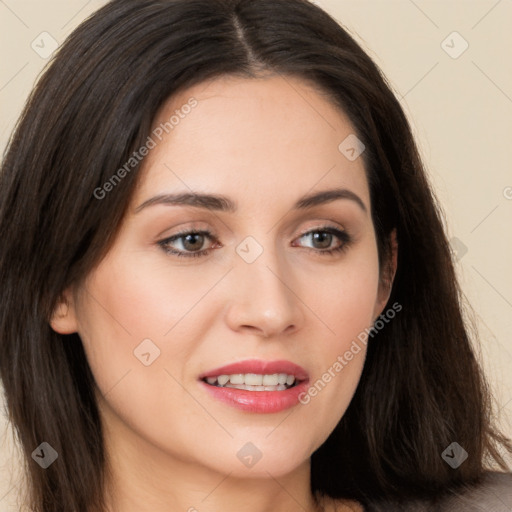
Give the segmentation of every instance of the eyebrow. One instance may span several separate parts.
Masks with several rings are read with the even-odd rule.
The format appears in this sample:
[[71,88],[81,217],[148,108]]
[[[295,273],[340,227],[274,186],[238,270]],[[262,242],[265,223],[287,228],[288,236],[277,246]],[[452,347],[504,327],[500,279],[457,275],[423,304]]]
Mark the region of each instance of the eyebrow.
[[[187,193],[163,194],[155,196],[145,201],[135,209],[135,213],[138,213],[145,208],[155,205],[183,205],[215,211],[235,213],[237,209],[237,203],[227,197],[222,195],[206,194],[194,192]],[[295,202],[292,208],[294,210],[305,210],[340,199],[350,200],[354,202],[367,214],[367,209],[364,203],[358,195],[348,189],[338,188],[305,195]]]

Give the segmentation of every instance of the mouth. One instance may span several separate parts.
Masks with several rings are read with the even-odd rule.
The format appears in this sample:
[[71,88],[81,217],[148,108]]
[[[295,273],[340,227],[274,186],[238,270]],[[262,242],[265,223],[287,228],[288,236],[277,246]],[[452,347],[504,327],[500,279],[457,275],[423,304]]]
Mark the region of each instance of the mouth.
[[203,377],[202,381],[211,386],[218,387],[231,388],[249,391],[285,391],[296,386],[306,379],[298,379],[296,375],[285,373],[263,374],[254,373],[221,374],[217,376]]
[[297,386],[308,379],[308,374],[304,368],[290,361],[284,360],[267,361],[255,359],[251,359],[226,365],[211,370],[200,375],[198,378],[210,386],[225,388],[231,388],[248,391],[285,391]]
[[245,412],[262,414],[277,413],[298,405],[301,401],[301,396],[306,393],[309,385],[309,374],[300,366],[285,360],[276,361],[248,360],[242,362],[231,364],[211,370],[199,376],[198,380],[203,388],[211,398]]

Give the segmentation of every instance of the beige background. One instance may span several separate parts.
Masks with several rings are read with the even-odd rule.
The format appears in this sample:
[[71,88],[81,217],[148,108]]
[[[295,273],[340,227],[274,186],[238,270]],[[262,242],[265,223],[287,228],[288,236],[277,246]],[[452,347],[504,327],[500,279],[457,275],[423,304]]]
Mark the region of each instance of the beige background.
[[[510,161],[512,141],[512,62],[510,58],[512,9],[511,0],[438,0],[318,0],[317,4],[326,9],[352,33],[387,75],[411,122],[446,218],[446,224],[458,262],[459,275],[466,295],[476,313],[481,334],[481,356],[496,395],[500,421],[508,435],[512,436],[512,177]],[[48,59],[44,59],[31,48],[32,41],[40,41],[41,32],[48,32],[59,44],[87,16],[106,2],[98,0],[0,0],[0,46],[2,66],[0,72],[0,145],[3,150],[26,98]],[[14,470],[20,467],[10,437],[11,430],[0,415],[0,512],[18,510],[11,505],[16,496],[19,477]]]

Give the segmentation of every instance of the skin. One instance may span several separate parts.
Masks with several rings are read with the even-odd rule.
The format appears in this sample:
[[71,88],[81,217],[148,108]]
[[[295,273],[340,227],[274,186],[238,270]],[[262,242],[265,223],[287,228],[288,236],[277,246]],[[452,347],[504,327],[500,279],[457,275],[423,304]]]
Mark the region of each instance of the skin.
[[[375,232],[370,213],[370,198],[362,157],[350,162],[337,147],[354,130],[347,116],[305,82],[296,78],[272,76],[260,79],[224,77],[191,88],[168,100],[154,121],[156,127],[193,96],[199,103],[146,157],[135,195],[111,250],[81,284],[67,290],[52,319],[52,328],[61,333],[79,332],[98,388],[97,393],[112,473],[108,485],[110,510],[123,512],[214,511],[317,511],[309,487],[311,454],[325,441],[348,407],[360,379],[367,347],[360,343],[362,350],[307,404],[269,415],[245,412],[213,399],[198,383],[198,374],[222,365],[251,358],[291,360],[306,369],[313,383],[348,349],[355,338],[383,312],[391,289],[381,283]],[[215,212],[186,206],[154,205],[135,212],[138,205],[158,194],[191,191],[226,195],[238,204],[237,212]],[[304,194],[338,187],[348,188],[363,200],[367,213],[350,199],[335,200],[306,211],[291,211],[292,204]],[[170,244],[183,252],[213,247],[208,255],[191,259],[167,254],[157,242],[184,229],[209,229],[216,238],[187,242],[182,238]],[[335,236],[323,243],[302,232],[322,229],[326,225],[347,231],[353,237],[346,250],[326,256],[320,252],[343,243]],[[146,367],[134,355],[134,349],[147,337],[159,348],[161,355]],[[249,265],[234,249],[249,235],[264,249],[261,255]],[[240,462],[236,453],[249,441],[262,452],[262,458],[250,469]],[[339,501],[325,504],[338,510],[362,510],[355,502]],[[396,245],[392,273],[396,269]]]

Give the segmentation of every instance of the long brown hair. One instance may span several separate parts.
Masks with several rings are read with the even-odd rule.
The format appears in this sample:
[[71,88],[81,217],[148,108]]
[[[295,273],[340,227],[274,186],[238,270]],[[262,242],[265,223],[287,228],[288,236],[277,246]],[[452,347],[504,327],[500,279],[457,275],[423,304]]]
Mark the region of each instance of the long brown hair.
[[[512,453],[512,446],[493,424],[492,396],[472,347],[477,335],[463,320],[463,297],[459,288],[439,206],[428,181],[404,113],[378,68],[348,33],[330,16],[306,0],[113,0],[80,25],[63,44],[32,93],[8,146],[0,176],[0,368],[9,414],[26,460],[32,510],[39,512],[105,510],[103,501],[106,461],[100,418],[94,395],[94,381],[78,335],[59,335],[50,328],[49,319],[64,288],[81,281],[109,250],[136,185],[139,165],[134,167],[103,200],[95,194],[147,139],[159,107],[178,90],[227,74],[253,78],[265,71],[309,80],[348,115],[366,149],[364,155],[381,268],[389,263],[389,235],[396,228],[399,247],[398,265],[389,302],[403,304],[403,310],[371,338],[361,380],[349,408],[326,442],[312,456],[312,493],[355,499],[368,506],[389,500],[433,496],[461,484],[478,482],[488,462],[496,461],[503,470],[508,468],[498,452],[503,446]],[[44,471],[31,458],[32,452],[44,440],[59,453],[59,459]],[[470,455],[456,470],[449,466],[440,455],[454,441]]]

